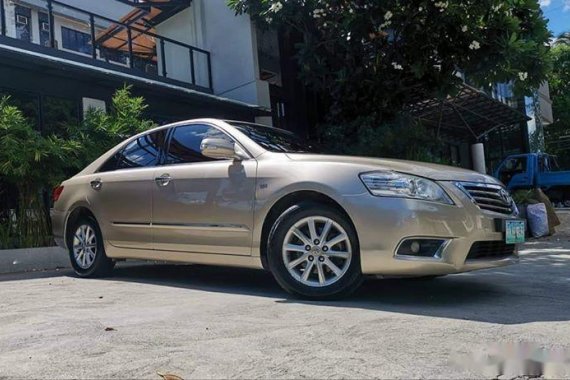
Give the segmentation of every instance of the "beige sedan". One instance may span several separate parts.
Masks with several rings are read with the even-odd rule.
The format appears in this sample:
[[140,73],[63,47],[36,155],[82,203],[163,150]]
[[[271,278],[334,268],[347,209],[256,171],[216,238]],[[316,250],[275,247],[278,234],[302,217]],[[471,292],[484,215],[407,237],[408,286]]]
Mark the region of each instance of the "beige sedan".
[[467,170],[419,162],[314,154],[305,142],[287,131],[241,122],[201,119],[163,126],[132,137],[106,153],[79,173],[54,190],[53,232],[58,244],[67,248],[76,273],[82,277],[108,275],[117,260],[142,259],[269,269],[282,287],[293,294],[308,298],[330,298],[348,294],[357,288],[365,275],[429,277],[502,266],[518,261],[516,244],[524,235],[524,223],[518,220],[516,207],[502,185],[491,177]]

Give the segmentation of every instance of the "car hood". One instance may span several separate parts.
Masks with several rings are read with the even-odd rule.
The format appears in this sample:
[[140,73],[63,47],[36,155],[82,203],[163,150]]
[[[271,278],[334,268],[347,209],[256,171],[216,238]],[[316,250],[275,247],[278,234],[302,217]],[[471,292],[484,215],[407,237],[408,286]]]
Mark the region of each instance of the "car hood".
[[287,156],[294,161],[321,162],[335,163],[362,166],[362,171],[381,170],[390,170],[425,177],[433,180],[444,181],[455,181],[478,182],[501,184],[497,180],[490,176],[473,171],[450,166],[420,162],[403,160],[350,156],[312,154],[288,153]]

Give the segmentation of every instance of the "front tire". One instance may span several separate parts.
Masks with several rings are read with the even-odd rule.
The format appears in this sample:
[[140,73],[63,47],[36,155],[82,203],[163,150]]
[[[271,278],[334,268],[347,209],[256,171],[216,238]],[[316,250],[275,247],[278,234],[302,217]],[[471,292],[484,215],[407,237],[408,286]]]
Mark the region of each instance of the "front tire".
[[96,221],[91,218],[85,217],[79,219],[72,228],[73,233],[70,234],[68,241],[70,260],[75,273],[80,277],[102,277],[110,274],[115,264],[115,262],[107,257],[105,251],[101,231]]
[[312,203],[303,203],[290,207],[276,221],[269,236],[268,257],[269,268],[280,286],[293,295],[309,299],[332,299],[345,297],[358,288],[362,282],[358,239],[354,228],[346,215],[327,205]]

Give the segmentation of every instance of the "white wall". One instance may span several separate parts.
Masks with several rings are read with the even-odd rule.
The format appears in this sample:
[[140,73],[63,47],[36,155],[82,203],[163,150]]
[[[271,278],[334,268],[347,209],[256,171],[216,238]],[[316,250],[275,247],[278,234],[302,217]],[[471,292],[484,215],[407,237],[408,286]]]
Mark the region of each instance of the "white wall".
[[[117,20],[124,16],[134,9],[134,8],[115,0],[58,0],[59,2],[67,4],[82,10],[107,17],[112,19]],[[88,20],[89,18],[79,12],[77,12],[67,9],[59,5],[54,5],[54,11],[63,13],[71,17]],[[31,5],[40,8],[46,9],[48,3],[44,0],[21,0],[17,2],[23,5]]]
[[[183,43],[197,47],[203,47],[203,36],[199,10],[200,6],[199,1],[193,1],[192,6],[184,10],[157,26],[156,29],[157,34],[164,36]],[[166,77],[191,83],[190,54],[188,49],[166,41],[165,46]],[[199,52],[194,51],[195,80],[197,85],[208,87],[207,60],[205,55]],[[162,56],[159,44],[157,45],[158,59],[159,63],[158,67],[159,75],[162,75]]]
[[[191,7],[157,26],[157,33],[211,52],[212,79],[214,94],[252,104],[270,107],[268,83],[259,79],[259,72],[257,52],[257,44],[254,27],[248,15],[237,16],[227,5],[226,0],[193,0]],[[167,71],[167,77],[188,81],[189,77],[189,61],[188,54],[181,49],[171,47],[167,44],[165,51]],[[197,81],[202,85],[207,84],[206,58],[196,55],[196,62]],[[198,62],[201,57],[203,62]]]
[[[214,94],[224,97],[270,108],[269,83],[259,80],[259,69],[256,31],[248,15],[237,16],[227,5],[227,0],[193,0],[191,6],[157,26],[156,30],[157,34],[209,51],[211,55],[212,81]],[[190,55],[188,49],[166,41],[165,47],[166,77],[179,80],[191,84]],[[58,0],[75,7],[114,19],[120,19],[134,8],[114,0]],[[54,7],[55,17],[55,38],[61,50],[61,26],[65,25],[74,29],[89,33],[88,17],[59,5]],[[194,51],[195,84],[205,87],[209,85],[206,55]],[[45,9],[45,0],[20,0],[21,5],[28,5],[32,8],[33,42],[39,44],[37,9]],[[10,35],[15,35],[15,25],[9,25],[14,19],[12,7],[7,7],[7,22]],[[158,64],[158,73],[162,74],[160,45],[157,40]],[[98,31],[107,28],[106,23],[97,20]],[[66,17],[58,16],[63,13]]]

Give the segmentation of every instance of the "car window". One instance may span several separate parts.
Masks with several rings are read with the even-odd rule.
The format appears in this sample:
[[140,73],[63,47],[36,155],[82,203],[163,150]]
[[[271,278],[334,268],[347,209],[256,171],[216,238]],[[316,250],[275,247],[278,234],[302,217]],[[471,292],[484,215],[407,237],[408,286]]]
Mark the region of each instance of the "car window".
[[507,185],[510,181],[514,175],[526,172],[527,166],[527,157],[515,157],[508,159],[505,163],[501,168],[499,174],[500,179],[503,183]]
[[288,153],[320,153],[319,149],[305,140],[290,132],[275,128],[253,124],[236,122],[230,121],[229,123],[247,136],[263,148],[271,152]]
[[549,172],[558,170],[558,166],[556,161],[555,156],[546,155],[543,155],[539,156],[539,171],[542,172]]
[[144,135],[133,141],[128,144],[115,155],[105,162],[99,170],[99,172],[106,172],[121,169],[132,168],[149,167],[157,165],[160,158],[160,151],[164,144],[166,130],[160,130],[155,132]]
[[215,159],[204,156],[201,152],[200,147],[203,139],[208,138],[219,138],[233,141],[228,135],[216,128],[206,125],[190,125],[188,126],[181,126],[175,128],[170,141],[166,157],[166,164],[175,164],[214,161]]

